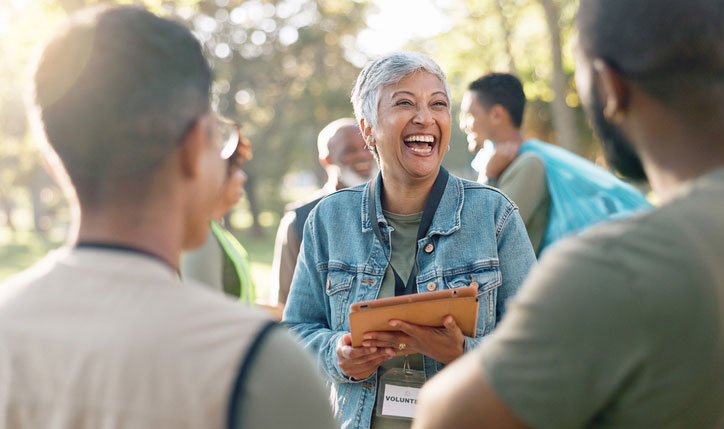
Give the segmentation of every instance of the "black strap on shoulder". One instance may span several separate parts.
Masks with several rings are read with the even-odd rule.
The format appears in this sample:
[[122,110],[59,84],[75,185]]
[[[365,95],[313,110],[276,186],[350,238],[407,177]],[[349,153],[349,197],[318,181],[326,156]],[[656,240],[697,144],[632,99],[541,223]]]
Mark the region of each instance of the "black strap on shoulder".
[[275,327],[280,325],[273,321],[269,321],[260,329],[254,340],[250,345],[245,355],[243,356],[238,374],[234,382],[229,399],[229,404],[227,408],[227,429],[236,429],[240,428],[238,419],[239,415],[237,408],[241,402],[239,398],[242,393],[242,389],[245,384],[250,372],[250,369],[258,353],[258,349],[268,335]]
[[[441,166],[439,172],[425,206],[417,235],[417,242],[427,234],[448,181],[449,175],[446,169]],[[384,241],[377,220],[377,214],[374,187],[379,187],[381,196],[383,191],[383,182],[381,172],[378,175],[374,186],[370,186],[370,193],[369,216],[373,231],[378,240],[382,243],[384,248]],[[395,296],[415,293],[415,275],[414,264],[406,283],[405,284],[390,261],[390,256],[385,252],[386,257],[395,277]],[[417,250],[417,245],[415,249],[414,261],[416,264]]]
[[304,227],[305,222],[313,208],[321,201],[323,197],[320,197],[295,209],[294,208],[295,217],[293,225],[296,233],[300,240],[300,242],[303,237],[303,233]]

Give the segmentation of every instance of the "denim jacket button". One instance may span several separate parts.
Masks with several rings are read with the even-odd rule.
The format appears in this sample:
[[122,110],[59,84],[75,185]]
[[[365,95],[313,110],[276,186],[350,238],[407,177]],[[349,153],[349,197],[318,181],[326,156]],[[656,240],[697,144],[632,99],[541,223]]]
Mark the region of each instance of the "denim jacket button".
[[428,291],[434,291],[437,287],[436,283],[434,282],[429,282],[426,286]]
[[434,249],[434,245],[432,243],[428,243],[424,248],[424,251],[427,253],[431,253]]

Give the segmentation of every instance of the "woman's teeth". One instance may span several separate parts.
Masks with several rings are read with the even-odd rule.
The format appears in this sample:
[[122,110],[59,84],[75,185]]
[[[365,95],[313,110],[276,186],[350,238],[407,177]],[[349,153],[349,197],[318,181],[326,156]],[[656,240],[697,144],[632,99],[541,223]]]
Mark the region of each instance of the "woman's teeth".
[[425,154],[429,153],[432,151],[432,147],[428,145],[424,149],[411,146],[408,146],[411,150],[418,153]]
[[435,138],[429,135],[414,135],[416,136],[411,136],[404,139],[405,144],[414,152],[422,154],[427,154],[431,152]]
[[416,142],[433,143],[434,141],[434,137],[430,135],[414,135],[416,136],[412,136],[405,138],[405,142]]

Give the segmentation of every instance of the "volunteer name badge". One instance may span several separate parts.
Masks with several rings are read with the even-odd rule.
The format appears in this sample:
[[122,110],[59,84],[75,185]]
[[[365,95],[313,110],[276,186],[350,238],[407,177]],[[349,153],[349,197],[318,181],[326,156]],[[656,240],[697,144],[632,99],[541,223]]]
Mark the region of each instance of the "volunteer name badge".
[[417,399],[420,389],[425,382],[425,371],[413,370],[409,368],[408,356],[405,356],[404,368],[393,368],[389,370],[381,376],[378,390],[377,405],[377,410],[376,414],[381,417],[388,417],[402,419],[412,419],[415,414],[415,410],[417,403]]
[[384,387],[383,397],[383,401],[381,413],[382,416],[408,418],[410,419],[414,417],[415,409],[417,402],[417,398],[420,388],[403,386],[399,386],[388,384]]

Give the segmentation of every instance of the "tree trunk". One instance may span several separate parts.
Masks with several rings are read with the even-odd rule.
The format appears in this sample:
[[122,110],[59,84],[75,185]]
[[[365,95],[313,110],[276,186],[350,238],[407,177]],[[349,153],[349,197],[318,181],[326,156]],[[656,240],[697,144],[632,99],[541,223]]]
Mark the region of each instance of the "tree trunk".
[[44,186],[43,185],[41,174],[42,174],[40,169],[35,169],[31,174],[31,182],[28,189],[33,212],[33,219],[34,231],[40,234],[44,234],[40,220],[44,214],[45,208],[41,198],[41,193]]
[[252,173],[247,173],[248,178],[244,188],[247,200],[248,200],[250,212],[253,220],[251,231],[252,234],[257,237],[264,237],[264,231],[259,221],[259,216],[260,212],[257,195],[256,177]]
[[554,0],[540,0],[540,3],[543,7],[550,36],[553,67],[553,80],[552,85],[554,92],[554,98],[552,103],[553,113],[553,124],[559,145],[576,153],[580,153],[577,137],[575,118],[573,112],[568,106],[565,100],[568,89],[569,88],[566,75],[563,69],[562,60],[562,49],[559,22],[559,9]]
[[6,223],[10,229],[13,234],[17,231],[17,229],[13,222],[12,217],[13,208],[14,204],[10,197],[5,197],[4,193],[0,192],[0,209],[5,213]]
[[508,20],[504,13],[503,2],[505,0],[496,0],[495,4],[499,14],[501,27],[503,31],[505,49],[508,59],[508,68],[509,73],[513,74],[517,74],[517,70],[514,59],[511,46],[511,42],[512,34]]

